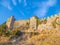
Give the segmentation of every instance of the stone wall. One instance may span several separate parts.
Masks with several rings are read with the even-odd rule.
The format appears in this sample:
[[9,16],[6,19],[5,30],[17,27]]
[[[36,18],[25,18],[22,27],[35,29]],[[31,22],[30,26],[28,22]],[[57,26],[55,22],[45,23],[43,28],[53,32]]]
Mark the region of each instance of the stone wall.
[[[53,26],[52,28],[52,25],[56,27],[55,24],[56,22],[59,26],[60,24],[60,14],[57,15],[53,16],[52,16],[48,18],[47,19],[47,23],[45,24],[41,24],[37,25],[38,21],[37,20],[38,18],[36,16],[32,17],[28,20],[14,20],[16,19],[12,16],[8,19],[6,25],[9,27],[7,28],[13,29],[17,29],[15,28],[22,29],[26,29],[24,28],[28,29],[26,28],[34,29],[34,30],[38,28],[40,30],[44,29],[48,29],[52,30]],[[50,27],[50,28],[49,29],[49,27]]]
[[17,20],[19,21],[15,21],[14,24],[14,29],[19,29],[23,30],[27,25],[28,27],[27,23],[27,20]]
[[30,28],[35,29],[37,29],[37,21],[36,17],[32,17],[31,19],[30,17]]
[[45,30],[49,30],[60,29],[59,26],[60,28],[60,14],[57,14],[59,15],[52,16],[48,18],[47,19],[47,23],[45,24],[41,24],[38,26],[38,30],[42,30],[40,31]]
[[29,20],[15,20],[15,19],[12,15],[7,21],[6,26],[7,24],[8,28],[13,29],[11,28],[16,29],[16,28],[20,29],[29,28],[36,29],[37,28],[36,24],[37,26],[37,21],[36,17],[29,18],[31,19]]

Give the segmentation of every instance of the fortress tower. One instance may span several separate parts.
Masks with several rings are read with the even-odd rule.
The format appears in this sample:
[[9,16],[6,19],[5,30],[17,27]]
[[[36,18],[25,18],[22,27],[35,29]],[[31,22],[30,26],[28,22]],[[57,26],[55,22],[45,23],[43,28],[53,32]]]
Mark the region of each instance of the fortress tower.
[[12,16],[7,20],[6,24],[8,28],[9,29],[13,29],[14,22],[15,20],[14,16]]
[[35,17],[30,18],[30,28],[35,29],[33,30],[37,29],[37,16],[33,16]]

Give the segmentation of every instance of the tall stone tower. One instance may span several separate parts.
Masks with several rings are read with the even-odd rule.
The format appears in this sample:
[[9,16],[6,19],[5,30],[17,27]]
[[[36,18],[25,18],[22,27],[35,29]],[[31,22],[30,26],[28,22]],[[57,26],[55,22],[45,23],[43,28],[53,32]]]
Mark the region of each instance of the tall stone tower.
[[35,29],[33,30],[37,29],[37,16],[33,16],[35,17],[30,18],[30,28]]
[[8,28],[9,29],[13,29],[14,22],[15,20],[14,16],[12,16],[7,20],[6,24]]

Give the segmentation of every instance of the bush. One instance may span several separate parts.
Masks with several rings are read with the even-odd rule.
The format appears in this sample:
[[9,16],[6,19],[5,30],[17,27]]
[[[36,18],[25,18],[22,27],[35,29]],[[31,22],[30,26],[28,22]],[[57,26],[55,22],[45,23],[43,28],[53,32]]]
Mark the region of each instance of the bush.
[[6,23],[4,23],[0,25],[0,36],[3,36],[7,30],[6,31],[7,28]]
[[6,30],[6,27],[7,29],[6,23],[4,23],[0,25],[0,30]]
[[10,31],[6,31],[4,35],[5,36],[9,37],[10,35]]
[[22,34],[21,31],[17,30],[13,30],[11,33],[11,35],[15,35],[20,36]]

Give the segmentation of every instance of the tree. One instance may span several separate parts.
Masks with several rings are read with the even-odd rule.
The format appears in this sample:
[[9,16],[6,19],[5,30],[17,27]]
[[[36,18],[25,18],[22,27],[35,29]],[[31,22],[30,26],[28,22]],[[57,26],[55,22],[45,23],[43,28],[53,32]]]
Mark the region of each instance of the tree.
[[6,22],[0,25],[0,36],[4,35],[6,31],[7,28],[6,23]]
[[7,29],[6,22],[0,25],[0,30],[6,30]]
[[4,34],[4,36],[10,37],[8,36],[12,35],[9,33],[11,32],[7,30]]

